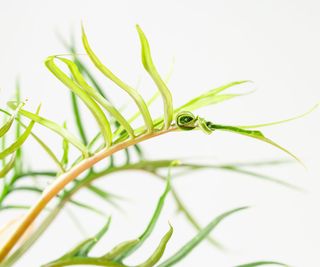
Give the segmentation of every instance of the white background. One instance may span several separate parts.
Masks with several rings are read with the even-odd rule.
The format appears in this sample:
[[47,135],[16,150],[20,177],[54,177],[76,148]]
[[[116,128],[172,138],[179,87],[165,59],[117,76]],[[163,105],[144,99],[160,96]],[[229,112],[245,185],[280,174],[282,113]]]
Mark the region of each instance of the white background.
[[[234,80],[251,79],[255,84],[244,88],[257,89],[254,94],[199,111],[202,116],[217,122],[228,124],[252,124],[281,119],[302,113],[319,101],[320,33],[320,6],[318,1],[279,0],[171,1],[97,1],[60,1],[34,1],[1,0],[0,5],[0,83],[2,108],[13,94],[16,77],[20,77],[24,97],[28,97],[30,109],[42,101],[42,114],[61,123],[65,120],[72,120],[68,91],[44,68],[43,61],[48,55],[67,53],[57,38],[57,33],[67,39],[73,31],[76,41],[80,46],[80,21],[84,22],[91,44],[107,65],[129,83],[134,85],[141,79],[140,93],[147,98],[156,90],[143,71],[140,61],[140,47],[134,24],[139,23],[149,38],[155,62],[163,75],[167,73],[174,57],[174,72],[169,84],[177,106],[190,98],[214,87]],[[175,182],[179,193],[203,226],[223,211],[248,204],[251,209],[230,217],[212,233],[227,249],[224,253],[204,242],[177,266],[231,266],[256,260],[276,260],[300,267],[311,267],[320,266],[319,167],[319,110],[305,118],[291,123],[264,129],[264,133],[296,154],[306,163],[307,171],[297,164],[291,164],[258,170],[305,188],[304,194],[270,183],[234,173],[207,171],[195,172]],[[209,137],[198,132],[168,135],[145,143],[144,147],[150,159],[204,157],[203,161],[215,163],[220,162],[249,161],[288,158],[281,151],[257,141],[227,133],[214,133]],[[99,182],[102,187],[127,197],[131,202],[122,203],[125,213],[118,213],[92,196],[83,193],[81,199],[97,206],[114,215],[111,229],[96,250],[97,256],[120,241],[136,237],[143,229],[163,188],[162,184],[150,176],[135,172],[115,175]],[[49,230],[33,248],[16,266],[29,267],[37,266],[57,257],[83,238],[68,216],[64,212]],[[182,215],[176,215],[173,200],[169,199],[167,207],[160,220],[152,238],[129,263],[136,264],[147,257],[167,228],[168,219],[174,225],[175,232],[164,257],[169,255],[196,233],[185,221]],[[96,232],[103,223],[103,219],[85,211],[76,209],[72,212],[79,218],[88,235]],[[41,169],[52,165],[40,148],[29,143],[27,147],[28,163]],[[113,101],[120,106],[130,100],[118,89],[99,75]],[[38,126],[36,130],[59,152],[60,140]],[[95,126],[89,113],[85,118],[88,124],[87,130],[94,134]],[[0,220],[1,224],[16,214],[8,212]],[[160,100],[153,110],[158,113],[162,106]],[[134,106],[131,102],[127,113],[134,112]],[[16,204],[27,200],[15,198]]]

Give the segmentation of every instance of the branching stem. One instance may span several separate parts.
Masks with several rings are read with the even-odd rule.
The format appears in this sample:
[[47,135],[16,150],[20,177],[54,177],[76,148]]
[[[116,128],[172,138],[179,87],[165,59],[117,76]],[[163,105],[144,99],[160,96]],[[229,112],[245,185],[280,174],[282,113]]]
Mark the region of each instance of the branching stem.
[[130,139],[102,150],[94,155],[90,157],[85,159],[65,173],[60,176],[43,192],[41,196],[36,203],[32,206],[19,225],[9,238],[0,251],[0,262],[4,260],[5,258],[22,236],[29,227],[44,209],[51,200],[60,192],[65,188],[65,186],[78,177],[82,173],[89,169],[97,163],[111,155],[121,150],[141,142],[177,129],[176,127],[172,127],[168,129],[150,133],[144,134],[134,139]]

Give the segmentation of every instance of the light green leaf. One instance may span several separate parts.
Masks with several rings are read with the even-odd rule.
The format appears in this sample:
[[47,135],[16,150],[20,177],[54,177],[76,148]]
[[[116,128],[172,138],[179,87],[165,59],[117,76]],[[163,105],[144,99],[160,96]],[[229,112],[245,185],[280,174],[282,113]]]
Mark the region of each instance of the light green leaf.
[[84,257],[88,255],[88,254],[100,239],[102,238],[109,228],[111,220],[111,217],[109,217],[106,224],[104,226],[95,236],[88,239],[82,242],[70,251],[60,258],[61,259],[66,259],[76,257]]
[[[67,166],[69,159],[68,161],[69,155],[69,144],[68,140],[64,138],[62,142],[63,156],[62,154],[61,164],[65,167]],[[63,126],[66,130],[67,128],[67,126],[66,121]]]
[[[26,129],[22,135],[18,137],[14,143],[13,143],[7,148],[0,152],[0,159],[2,159],[18,150],[23,144],[31,133],[33,127],[35,122],[33,121],[31,121]],[[40,105],[37,109],[36,114],[38,114],[40,110]]]
[[174,110],[176,111],[173,112],[177,113],[184,110],[192,111],[206,106],[219,103],[233,98],[239,96],[241,96],[248,93],[240,94],[230,94],[220,95],[221,92],[230,88],[234,86],[250,82],[251,81],[245,80],[243,81],[236,81],[219,87],[211,90],[197,97],[196,97],[189,101],[185,104]]
[[[30,112],[23,109],[22,108],[19,112],[21,115],[26,117],[36,122],[53,131],[59,135],[67,140],[82,152],[82,153],[85,157],[89,156],[89,152],[85,145],[75,136],[70,132],[58,124],[52,121],[38,115]],[[8,106],[11,108],[15,108],[17,103],[13,102],[8,102]]]
[[84,90],[93,98],[104,108],[121,124],[131,137],[134,137],[134,132],[132,128],[128,122],[115,107],[96,90],[89,85],[85,80],[78,68],[76,64],[69,60],[64,58],[58,57],[56,58],[60,60],[66,64],[71,72],[75,80],[82,88]]
[[[169,171],[168,173],[165,190],[164,191],[160,197],[154,212],[148,225],[144,231],[139,237],[139,242],[126,251],[123,251],[120,255],[115,258],[116,261],[120,261],[131,254],[139,248],[151,234],[154,228],[163,208],[165,201],[166,198],[170,190],[171,171],[170,170],[171,169],[169,166]],[[171,166],[178,164],[176,162],[171,162]]]
[[128,93],[135,102],[139,109],[142,115],[146,125],[148,133],[153,131],[153,124],[151,116],[147,106],[145,102],[139,93],[133,88],[121,80],[106,67],[100,60],[93,51],[90,46],[86,35],[83,26],[82,28],[82,37],[83,45],[88,55],[95,66],[108,78],[116,84],[122,89]]
[[20,103],[16,109],[12,114],[9,119],[5,122],[3,126],[1,126],[0,131],[0,137],[4,136],[8,131],[11,127],[13,122],[15,119],[17,115],[19,110],[25,105],[24,101],[23,103]]
[[121,255],[122,253],[127,251],[129,250],[137,244],[141,240],[137,239],[132,239],[134,240],[125,241],[119,244],[110,250],[111,251],[101,257],[104,259],[109,260],[113,260],[117,257]]
[[[105,142],[108,147],[112,145],[112,134],[110,124],[105,115],[101,109],[97,104],[86,92],[81,89],[81,87],[71,79],[62,71],[60,69],[54,62],[55,56],[49,56],[45,61],[46,66],[56,78],[57,78],[81,99],[91,112],[95,118],[98,124]],[[73,66],[77,68],[76,65]],[[61,60],[65,61],[62,58]]]
[[272,122],[260,124],[254,125],[252,125],[236,126],[243,129],[248,129],[260,128],[265,127],[272,126],[289,122],[302,118],[306,116],[314,111],[318,108],[320,104],[317,104],[314,106],[309,110],[302,114],[286,119]]
[[289,266],[283,263],[272,261],[259,261],[257,262],[250,263],[246,264],[238,265],[235,267],[253,267],[266,265],[270,266],[268,265],[274,265],[286,267],[290,267]]
[[144,33],[138,24],[137,26],[136,24],[136,28],[138,32],[141,45],[142,62],[145,69],[149,74],[157,86],[159,91],[161,94],[163,100],[164,108],[164,115],[165,129],[168,129],[170,127],[173,117],[173,111],[172,96],[170,91],[165,83],[162,79],[157,70],[153,62],[150,49],[149,43]]
[[166,246],[171,237],[173,233],[173,229],[171,225],[169,230],[162,239],[158,246],[152,255],[143,263],[138,265],[138,267],[153,267],[161,258],[166,248]]
[[71,100],[74,117],[76,125],[83,143],[86,145],[88,144],[87,138],[82,122],[81,114],[79,108],[78,100],[77,97],[74,92],[70,91]]
[[[63,167],[58,159],[55,155],[53,151],[46,145],[44,141],[43,141],[33,132],[31,132],[31,135],[36,141],[45,151],[54,162],[57,166],[61,172],[63,172],[65,171]],[[16,120],[20,126],[21,125],[23,128],[27,128],[27,127],[20,119],[16,117]],[[8,112],[0,108],[0,112],[1,112],[9,116],[11,116],[12,115]],[[14,103],[11,103],[13,108],[14,104]]]
[[14,153],[11,158],[3,167],[0,171],[0,178],[4,178],[9,171],[14,167],[15,161],[16,156],[15,153]]
[[219,223],[227,217],[232,214],[242,210],[247,209],[247,207],[242,207],[224,213],[219,216],[212,221],[204,228],[192,239],[173,255],[168,259],[159,265],[158,267],[165,267],[172,266],[181,260],[195,248]]

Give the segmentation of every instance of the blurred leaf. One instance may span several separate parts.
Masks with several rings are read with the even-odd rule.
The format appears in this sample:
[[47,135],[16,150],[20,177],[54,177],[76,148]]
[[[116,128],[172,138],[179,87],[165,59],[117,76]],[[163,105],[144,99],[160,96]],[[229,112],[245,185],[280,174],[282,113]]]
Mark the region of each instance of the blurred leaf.
[[[57,166],[61,172],[64,172],[64,169],[60,162],[57,158],[52,150],[46,145],[44,141],[43,141],[33,132],[30,134],[36,141],[45,151],[54,162]],[[20,119],[16,118],[17,122],[17,124],[21,125],[23,128],[27,128],[27,127]],[[10,113],[0,108],[0,112],[2,112],[7,115],[10,116]],[[12,105],[14,106],[13,102]],[[6,136],[2,137],[3,138]]]
[[74,92],[70,91],[71,100],[73,112],[76,124],[78,130],[83,143],[84,143],[86,146],[88,142],[87,139],[86,134],[84,128],[82,124],[82,119],[80,113],[78,102],[78,100]]
[[151,267],[155,265],[161,258],[166,248],[166,246],[172,235],[173,231],[173,229],[171,225],[169,230],[162,239],[160,243],[152,255],[143,263],[138,265],[138,267]]
[[250,128],[248,129],[260,128],[265,127],[272,126],[285,123],[299,119],[304,117],[316,110],[319,106],[320,104],[317,104],[314,106],[309,110],[302,114],[286,119],[272,122],[260,124],[255,125],[251,125],[237,126],[238,127],[244,129]]
[[219,223],[227,217],[232,214],[242,210],[247,209],[247,207],[242,207],[224,213],[219,216],[212,221],[204,228],[192,239],[173,255],[166,260],[157,267],[164,267],[171,266],[175,264],[179,261],[181,260],[195,248]]
[[14,167],[15,162],[16,154],[14,153],[8,163],[6,163],[0,171],[0,178],[4,178],[9,171]]
[[[58,124],[52,121],[38,115],[22,109],[19,111],[21,115],[26,117],[36,122],[53,131],[72,144],[81,151],[83,155],[88,156],[89,152],[85,145],[76,137],[70,132],[62,127]],[[15,102],[8,102],[8,106],[12,108],[15,108],[16,106]]]
[[265,265],[274,265],[286,267],[290,267],[287,265],[279,262],[269,261],[258,261],[260,262],[256,262],[245,264],[235,266],[238,267],[253,267]]
[[[22,135],[17,138],[17,140],[8,147],[2,151],[0,153],[0,159],[1,159],[13,153],[19,149],[27,139],[31,132],[35,122],[33,121],[31,121],[26,129]],[[40,105],[37,109],[36,114],[38,114],[40,110]]]
[[[115,261],[120,261],[127,257],[139,248],[151,234],[154,228],[163,208],[167,194],[169,193],[171,185],[170,186],[171,174],[170,167],[169,169],[168,175],[167,177],[166,186],[164,191],[160,197],[157,204],[156,208],[148,225],[142,234],[138,237],[139,242],[133,246],[128,249],[127,251],[123,251],[120,255],[115,258]],[[175,162],[174,164],[172,161],[171,166],[174,166]]]
[[[65,137],[62,142],[63,153],[61,161],[61,164],[65,167],[67,166],[69,159],[68,161],[69,155],[69,143],[67,139],[66,141]],[[66,122],[64,124],[64,128],[67,129]]]
[[23,103],[20,103],[16,109],[10,117],[4,124],[5,125],[1,126],[0,131],[0,137],[4,136],[8,131],[11,127],[17,115],[19,110],[25,105],[24,101]]
[[119,244],[113,248],[108,253],[101,257],[108,260],[113,260],[117,257],[119,256],[124,252],[129,250],[137,244],[141,240],[137,239],[135,239],[131,240],[125,241]]
[[111,217],[109,217],[106,224],[104,226],[95,236],[88,239],[82,242],[69,252],[67,253],[59,259],[66,259],[79,256],[80,257],[84,257],[88,255],[88,254],[96,244],[103,236],[107,231],[109,228],[111,220]]

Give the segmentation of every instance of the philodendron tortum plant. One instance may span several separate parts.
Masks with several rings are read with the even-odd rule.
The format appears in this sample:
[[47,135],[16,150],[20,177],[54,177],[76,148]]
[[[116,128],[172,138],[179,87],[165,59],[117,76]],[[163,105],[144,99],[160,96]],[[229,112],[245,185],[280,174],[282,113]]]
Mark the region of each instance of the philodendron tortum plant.
[[[131,97],[137,108],[137,113],[128,119],[108,98],[103,89],[90,70],[77,55],[74,45],[66,44],[70,55],[51,55],[44,61],[48,70],[70,90],[72,109],[74,113],[74,123],[79,133],[75,134],[68,129],[69,122],[62,125],[42,116],[40,106],[34,111],[26,110],[26,101],[21,100],[19,85],[14,101],[7,102],[10,109],[1,109],[4,119],[0,129],[2,166],[0,173],[2,184],[0,199],[0,210],[15,209],[26,209],[25,215],[16,219],[15,227],[0,248],[0,267],[13,266],[30,248],[46,230],[65,206],[69,204],[85,209],[94,214],[105,214],[101,210],[88,204],[83,198],[80,202],[74,198],[80,190],[88,190],[103,201],[116,206],[120,198],[116,195],[96,185],[95,181],[117,172],[132,170],[141,170],[149,173],[165,182],[165,188],[144,231],[135,238],[118,244],[111,250],[98,257],[90,256],[92,250],[109,228],[112,219],[106,216],[106,223],[96,235],[85,240],[57,259],[43,265],[47,267],[78,265],[107,266],[132,266],[126,258],[138,249],[151,234],[163,209],[168,193],[172,196],[179,210],[196,231],[195,236],[177,251],[173,251],[169,257],[162,259],[167,244],[174,235],[173,227],[169,224],[168,229],[151,255],[146,256],[145,261],[135,266],[171,266],[185,258],[202,240],[207,239],[216,247],[222,246],[208,234],[223,220],[230,215],[246,209],[248,207],[238,207],[219,215],[204,227],[197,222],[178,195],[171,181],[171,170],[175,168],[175,175],[206,168],[217,169],[254,176],[296,189],[294,185],[248,169],[258,164],[267,166],[282,163],[278,161],[215,165],[187,163],[177,159],[147,160],[140,145],[143,141],[174,132],[201,130],[198,134],[211,134],[215,131],[227,131],[253,138],[273,145],[298,161],[297,157],[265,136],[257,128],[285,122],[296,118],[265,124],[246,126],[221,125],[196,115],[195,111],[203,107],[227,101],[241,95],[226,92],[231,88],[249,81],[236,81],[210,90],[192,99],[180,107],[174,107],[171,93],[165,81],[159,74],[153,62],[148,41],[143,31],[136,26],[141,45],[141,57],[143,66],[154,82],[157,90],[153,97],[147,101],[140,95],[138,91],[115,75],[99,58],[93,50],[82,26],[82,40],[83,46],[94,67]],[[26,168],[23,146],[29,138],[33,139],[46,153],[56,168],[48,170]],[[62,141],[61,152],[59,156],[48,146],[45,138],[38,135],[33,128],[36,123],[61,137]],[[97,124],[96,134],[92,139],[88,138],[82,118],[85,112],[93,116]],[[16,195],[23,191],[32,192],[39,195],[36,202],[12,203]],[[148,108],[160,96],[163,103],[163,116],[153,119]],[[270,261],[259,261],[240,266],[254,266],[272,264],[285,266],[281,263]],[[95,170],[94,165],[108,157],[110,163],[103,169]],[[141,116],[144,124],[137,128],[133,127],[133,122]],[[50,182],[48,186],[35,182],[46,177]],[[7,234],[12,221],[3,227],[1,235]],[[79,153],[70,157],[69,149],[72,145]],[[124,162],[116,164],[114,159],[119,156],[126,158]],[[87,107],[86,111],[80,110],[79,100]],[[168,175],[164,176],[162,170],[168,168]],[[29,229],[36,219],[38,224]],[[45,214],[44,218],[40,220],[39,214]],[[63,64],[68,72],[61,70]],[[50,259],[43,259],[44,263]]]

